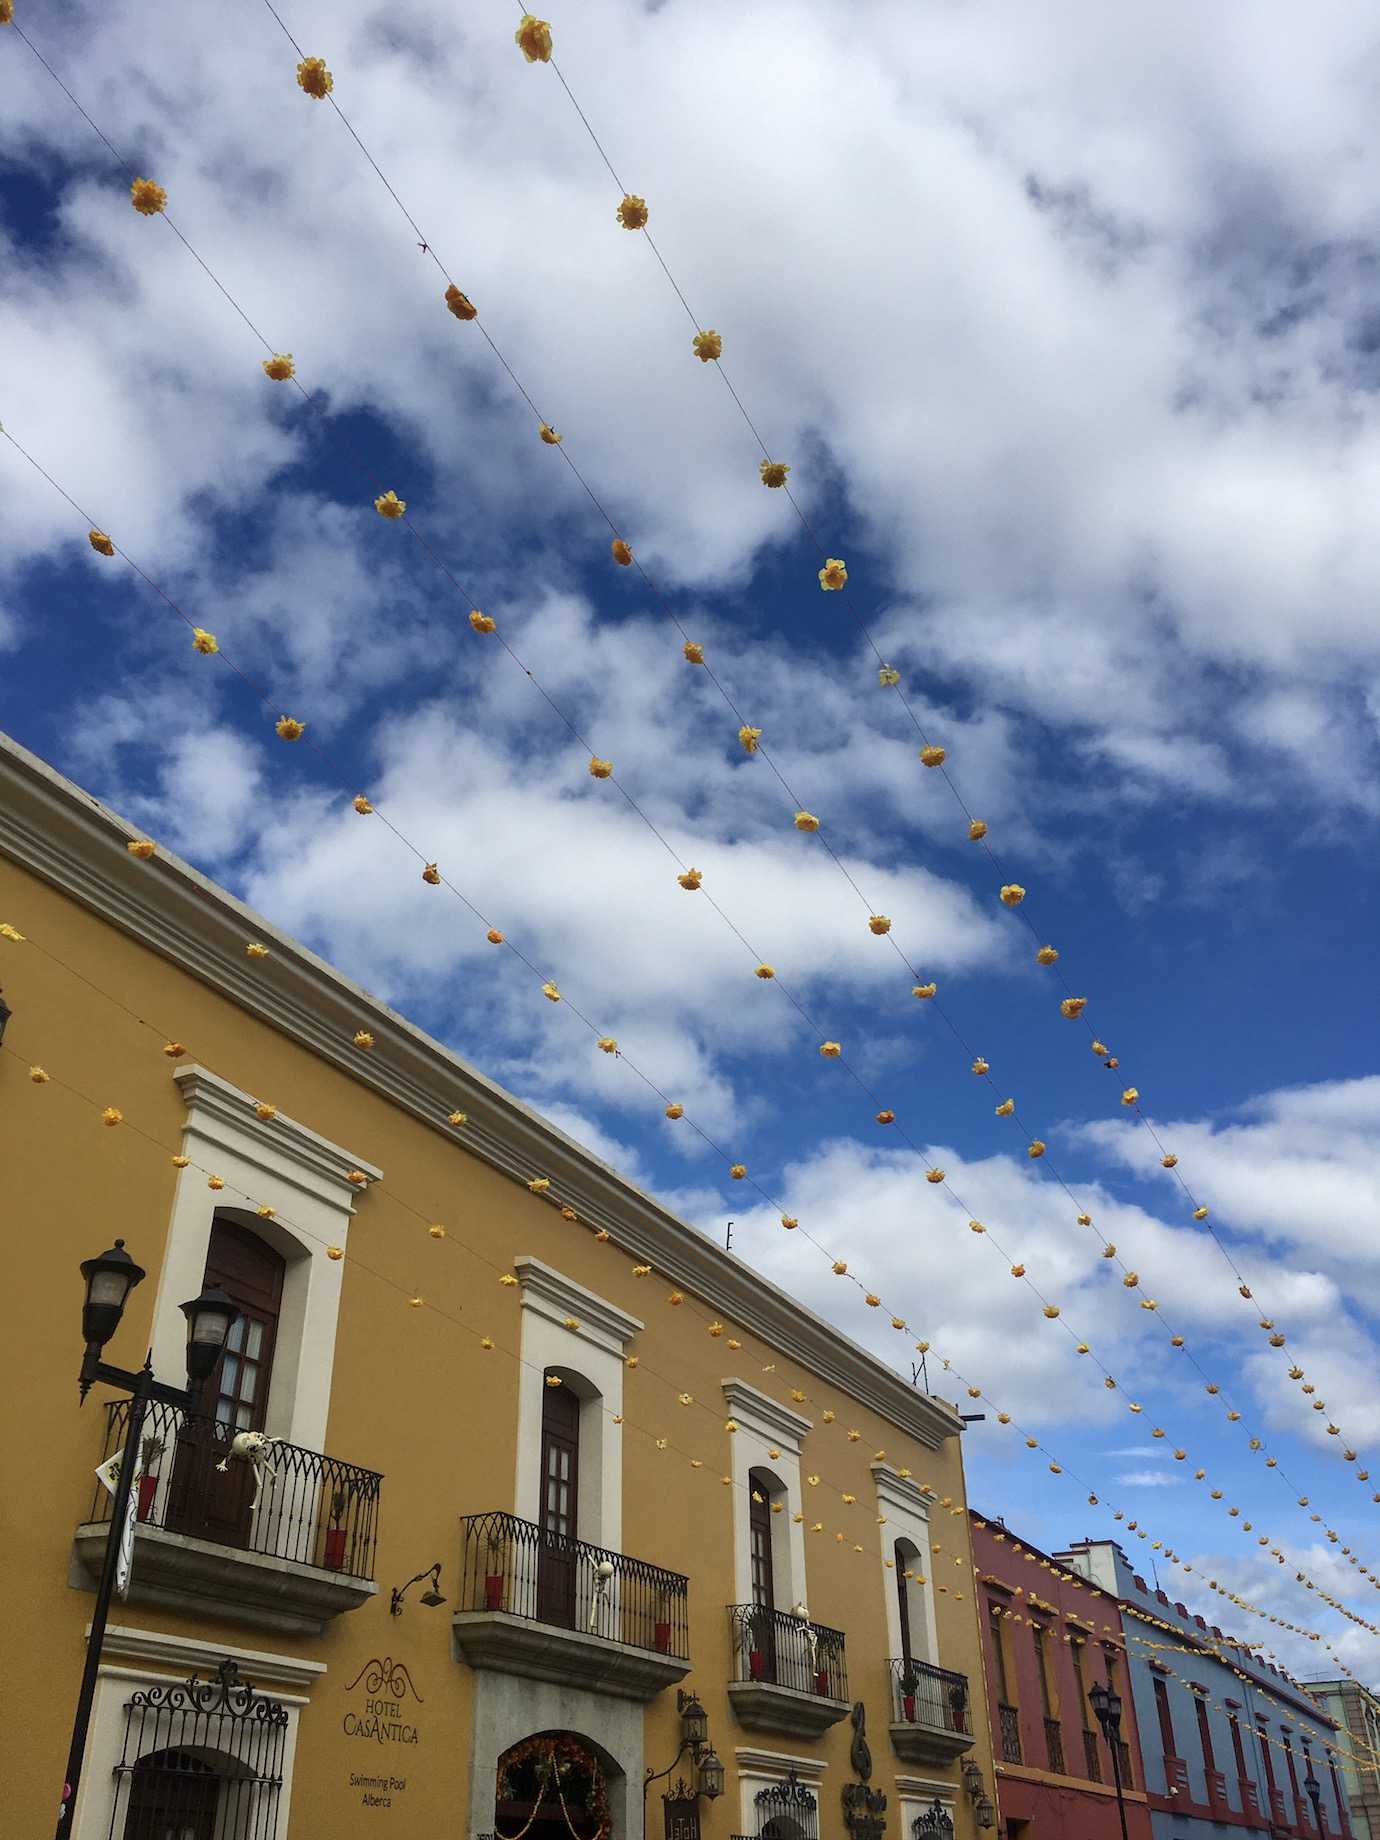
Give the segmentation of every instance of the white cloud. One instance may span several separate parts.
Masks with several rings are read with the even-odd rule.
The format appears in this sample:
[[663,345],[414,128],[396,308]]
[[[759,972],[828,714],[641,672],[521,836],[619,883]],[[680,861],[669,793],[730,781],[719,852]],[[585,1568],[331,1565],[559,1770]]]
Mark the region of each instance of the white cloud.
[[1174,1486],[1182,1482],[1183,1478],[1171,1472],[1160,1470],[1141,1469],[1117,1474],[1115,1479],[1118,1486],[1140,1488],[1156,1488]]

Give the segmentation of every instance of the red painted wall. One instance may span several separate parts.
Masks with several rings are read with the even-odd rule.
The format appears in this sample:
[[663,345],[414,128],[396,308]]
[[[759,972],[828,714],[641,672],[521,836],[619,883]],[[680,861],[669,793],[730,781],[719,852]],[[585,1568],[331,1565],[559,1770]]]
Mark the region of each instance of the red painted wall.
[[[1143,1798],[1144,1776],[1130,1690],[1121,1617],[1117,1600],[1065,1570],[1011,1531],[971,1515],[975,1587],[984,1646],[984,1662],[996,1764],[1000,1836],[1036,1840],[1121,1840],[1110,1755],[1098,1731],[1097,1754],[1101,1786],[1088,1780],[1084,1729],[1099,1731],[1089,1706],[1086,1713],[1075,1664],[1073,1638],[1082,1638],[1083,1690],[1111,1677],[1123,1702],[1122,1738],[1129,1748],[1132,1796],[1126,1803],[1128,1840],[1151,1840],[1151,1820]],[[1052,1766],[1035,1626],[1043,1628],[1049,1698],[1063,1750],[1063,1771]],[[1004,1758],[1003,1732],[1019,1745],[1020,1762]],[[999,1638],[990,1611],[1000,1609]]]

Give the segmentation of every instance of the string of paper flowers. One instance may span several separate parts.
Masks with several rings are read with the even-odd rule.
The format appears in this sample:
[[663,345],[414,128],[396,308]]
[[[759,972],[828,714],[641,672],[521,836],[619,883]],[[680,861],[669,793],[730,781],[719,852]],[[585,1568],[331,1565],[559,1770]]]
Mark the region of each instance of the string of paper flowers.
[[[722,363],[723,339],[718,331],[703,332],[681,285],[648,227],[650,214],[645,198],[629,193],[598,137],[588,110],[578,100],[553,56],[553,38],[549,23],[525,14],[517,38],[529,62],[549,63],[622,198],[616,217],[625,229],[641,232],[679,303],[695,326],[694,353],[703,362],[714,360],[734,406],[762,455],[759,471],[763,484],[782,490],[817,555],[826,558],[818,576],[822,589],[843,590],[849,577],[844,561],[826,556],[828,550],[787,481],[791,468],[772,456],[749,410]],[[877,664],[879,685],[895,693],[922,744],[918,756],[923,765],[941,774],[966,822],[968,840],[979,845],[993,871],[1003,904],[1016,913],[1032,935],[1038,965],[1057,968],[1060,955],[1036,926],[1026,902],[1026,889],[1012,876],[990,841],[989,827],[969,806],[947,764],[947,750],[931,740],[903,689],[900,673],[884,659],[865,617],[850,596],[848,605]],[[1189,1185],[1176,1156],[1167,1149],[1135,1086],[1125,1085],[1120,1099],[1153,1139],[1162,1167],[1173,1172],[1195,1223],[1205,1226],[1228,1266],[1243,1297],[1250,1301],[1250,1290],[1234,1257],[1210,1221],[1209,1211]],[[1087,999],[1077,994],[1062,968],[1054,971],[1064,994],[1059,1009],[1067,1019],[1083,1019],[1092,1050],[1110,1071],[1119,1071],[1119,1060],[1099,1038],[1087,1011]],[[1275,1321],[1267,1319],[1261,1326],[1277,1349],[1283,1347],[1284,1336],[1274,1339]],[[760,730],[739,730],[753,736],[756,751]],[[1286,1355],[1292,1380],[1297,1363]]]
[[[101,992],[131,1020],[154,1035],[160,1035],[161,1031],[148,1019],[140,1015],[109,992]],[[103,1123],[113,1126],[124,1122],[124,1114],[116,1107],[99,1108],[96,1101],[83,1094],[78,1094],[85,1102],[101,1111]],[[550,1194],[550,1181],[543,1177],[534,1177],[526,1184],[534,1194],[545,1195],[555,1206],[558,1198]],[[1220,1594],[1227,1596],[1240,1607],[1282,1626],[1280,1619],[1223,1590]],[[185,1044],[175,1041],[164,1042],[163,1053],[179,1059],[186,1051]],[[1326,1593],[1318,1592],[1329,1605],[1366,1627],[1371,1628]],[[0,937],[22,942],[25,936],[12,926],[6,923],[0,926]],[[391,1193],[389,1198],[396,1201],[421,1222],[428,1217],[423,1211],[412,1207]],[[42,1068],[31,1068],[31,1076],[40,1084],[47,1084],[51,1077]],[[561,1204],[562,1216],[574,1222],[580,1219],[579,1213],[567,1204]],[[686,1300],[682,1292],[673,1291],[667,1301],[674,1307],[683,1306]],[[949,1497],[943,1497],[939,1505],[956,1514],[964,1513],[963,1507],[952,1505]],[[1164,1549],[1166,1560],[1181,1564],[1187,1573],[1194,1569],[1178,1559],[1171,1549]],[[1129,1531],[1136,1531],[1141,1539],[1149,1538],[1146,1530],[1138,1528],[1137,1520],[1132,1519],[1126,1522]],[[261,1118],[270,1118],[275,1115],[275,1107],[262,1105],[256,1108]],[[791,1388],[791,1399],[803,1403],[807,1396],[803,1388]],[[635,1266],[631,1267],[635,1276],[647,1276],[652,1269],[649,1265]],[[445,1239],[445,1231],[432,1224],[428,1229],[430,1237]],[[500,1283],[516,1286],[517,1281],[510,1273],[500,1273]],[[208,1174],[208,1184],[213,1187],[224,1187],[224,1183],[215,1174]],[[837,1414],[827,1408],[822,1415],[824,1424],[834,1422]],[[1052,1473],[1064,1474],[1064,1468],[1051,1458],[1049,1467]],[[1317,1589],[1301,1571],[1295,1576],[1311,1590]],[[424,1300],[419,1296],[409,1295],[409,1301],[415,1307],[424,1307]],[[967,1384],[970,1396],[985,1397],[980,1388]],[[1029,1448],[1044,1449],[1035,1438],[1027,1436],[1026,1443]],[[63,961],[41,947],[37,947],[44,955],[61,966]],[[709,1325],[710,1334],[723,1333],[723,1325],[716,1322]],[[1009,1414],[997,1411],[998,1422],[1008,1424],[1012,1422]],[[848,1433],[849,1442],[857,1441],[862,1434],[851,1428]],[[812,1487],[818,1485],[821,1479],[816,1474],[806,1478]],[[605,1239],[611,1237],[605,1228],[596,1233],[596,1238]],[[679,1404],[692,1403],[688,1395],[678,1394]],[[494,1270],[499,1268],[481,1254],[474,1253]],[[1124,1514],[1118,1510],[1113,1512],[1113,1518],[1118,1521],[1126,1520]],[[1088,1498],[1090,1505],[1097,1505],[1098,1497],[1091,1493]],[[924,1342],[917,1345],[923,1353],[931,1344]],[[99,985],[82,978],[91,988],[100,989]],[[638,1365],[638,1357],[630,1357],[630,1365]],[[1220,1590],[1215,1581],[1210,1581],[1210,1589]],[[944,1360],[945,1371],[951,1371],[951,1363]],[[774,1363],[762,1371],[767,1372],[776,1370]],[[955,1378],[963,1382],[965,1377],[955,1371]],[[822,1531],[822,1524],[812,1527],[811,1531]],[[1156,1540],[1155,1549],[1162,1549],[1162,1542]],[[928,1484],[922,1484],[926,1491],[933,1494]],[[851,1505],[844,1494],[840,1493],[846,1505]],[[83,976],[72,970],[72,976]],[[885,1454],[877,1452],[877,1458]]]
[[[273,351],[270,341],[255,327],[249,317],[214,275],[202,258],[194,251],[181,231],[168,219],[171,227],[225,295],[270,355],[263,367],[267,375],[275,381],[294,381],[305,400],[312,402],[312,398],[296,375],[295,367],[289,355]],[[506,640],[500,637],[500,642],[516,664],[534,684],[580,746],[589,756],[589,771],[594,777],[604,779],[613,777],[613,764],[595,754],[568,716],[538,682],[534,674],[516,654]],[[333,82],[321,59],[304,58],[298,68],[298,80],[305,93],[318,99],[329,98],[339,114],[340,112],[332,94]],[[146,215],[166,215],[166,192],[153,182],[136,176],[131,187],[131,197],[135,208]],[[625,800],[680,865],[681,873],[678,879],[688,888],[698,888],[702,879],[698,871],[684,865],[666,840],[620,781],[617,785]],[[381,491],[374,508],[383,516],[391,519],[403,518],[406,513],[406,503],[391,489]],[[477,312],[451,282],[447,291],[447,304],[457,317],[467,319],[477,317]],[[299,740],[305,732],[305,725],[296,717],[285,715],[279,717],[275,725],[278,733],[284,740]],[[219,652],[219,644],[214,634],[198,626],[192,626],[194,647],[203,654],[211,655]],[[841,564],[831,562],[821,573],[821,584],[827,587],[841,587],[846,579],[846,573]],[[426,542],[413,522],[410,527],[429,555],[441,567],[455,589],[463,594],[460,584],[451,572]],[[111,539],[102,531],[93,526],[89,535],[92,545],[105,555],[115,554]],[[760,730],[744,725],[740,727],[740,738],[750,754],[760,749]],[[443,881],[437,864],[416,852],[423,863],[423,880],[435,885]],[[820,822],[804,809],[798,809],[796,815],[797,828],[809,831],[818,831]],[[491,617],[476,612],[471,614],[471,623],[480,632],[493,632],[496,624]],[[1024,897],[1024,890],[1013,885],[1002,888],[1003,899],[1008,905],[1017,906]],[[886,916],[871,914],[869,925],[876,934],[890,934],[891,924]],[[832,848],[826,844],[837,865],[865,905],[871,907],[862,892]],[[71,98],[89,124],[117,159],[122,158],[112,144],[75,100]],[[944,757],[943,749],[926,748],[924,756],[926,765],[942,766]],[[990,1065],[980,1057],[972,1057],[972,1070],[991,1081]],[[1046,1147],[1042,1140],[1032,1134],[1030,1148],[1031,1158],[1042,1158],[1046,1152]],[[686,653],[691,662],[702,662],[702,649],[686,639]],[[543,439],[553,445],[559,444],[560,439],[544,420],[540,424]],[[825,1040],[820,1053],[841,1059],[841,1049],[837,1043]],[[1015,1112],[1014,1101],[1007,1099],[995,1107],[999,1116],[1012,1116]],[[917,995],[933,998],[936,986],[917,983],[914,988]],[[884,1107],[876,1115],[879,1122],[894,1122],[894,1113]],[[733,931],[738,932],[730,918],[711,898],[710,902]],[[799,803],[779,771],[773,767],[793,804]],[[1053,948],[1044,947],[1038,955],[1042,962],[1052,962]],[[1072,1006],[1065,1005],[1066,1013],[1076,1014],[1082,1003],[1082,999],[1070,999]],[[600,1044],[608,1052],[616,1052],[616,1045],[611,1038],[601,1038]],[[515,375],[503,355],[490,338],[496,355],[518,382]],[[720,690],[736,715],[741,714],[723,686],[719,685]],[[1136,1283],[1135,1274],[1129,1274],[1124,1262],[1120,1261],[1125,1276],[1123,1281],[1129,1284]],[[1076,1207],[1076,1199],[1061,1178],[1055,1178]],[[560,999],[557,987],[548,983],[546,992],[555,1000]],[[772,975],[770,967],[758,961],[758,975]],[[355,798],[356,809],[371,809],[361,795]],[[966,1044],[950,1019],[946,1017],[962,1047],[967,1051]],[[717,349],[704,351],[701,355],[718,357],[721,349],[720,341]],[[914,966],[905,961],[912,977],[918,979],[921,975]],[[1047,1301],[1044,1305],[1046,1315],[1058,1313]],[[439,264],[439,260],[423,239],[423,247]],[[523,390],[524,396],[536,415],[536,408],[530,396]],[[1142,1299],[1142,1307],[1158,1308],[1152,1301]],[[1184,1347],[1183,1338],[1171,1336],[1176,1346]],[[713,344],[718,335],[704,335],[708,344]],[[356,133],[342,113],[342,120],[351,133]],[[731,1172],[735,1174],[744,1166],[734,1163]],[[632,227],[645,227],[645,213],[640,221]],[[1259,1440],[1253,1440],[1253,1448],[1264,1448]],[[1089,1218],[1081,1211],[1078,1217],[1081,1223]],[[360,141],[361,150],[374,162]],[[581,477],[581,482],[589,492],[588,483]],[[1273,1460],[1266,1458],[1271,1467],[1277,1467]],[[892,943],[900,952],[899,944],[893,939]],[[490,938],[494,937],[495,929],[490,929]],[[1115,1256],[1115,1248],[1106,1255]],[[549,34],[546,47],[549,55]],[[169,601],[176,612],[175,604]],[[399,198],[400,208],[404,209]]]

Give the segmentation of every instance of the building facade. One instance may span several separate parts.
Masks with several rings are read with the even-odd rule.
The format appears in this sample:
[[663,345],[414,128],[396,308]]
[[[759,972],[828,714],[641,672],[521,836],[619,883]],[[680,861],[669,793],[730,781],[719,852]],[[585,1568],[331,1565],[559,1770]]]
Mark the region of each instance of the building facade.
[[[1138,1734],[1127,1684],[1125,1645],[1118,1599],[1024,1540],[1004,1524],[970,1513],[1002,1840],[1118,1840],[1121,1830],[1115,1783],[1119,1771],[1128,1840],[1152,1840]],[[1100,1683],[1123,1698],[1123,1720],[1115,1760],[1094,1714],[1090,1691]]]
[[1307,1692],[1335,1722],[1346,1738],[1340,1745],[1339,1761],[1353,1830],[1359,1840],[1380,1840],[1380,1699],[1360,1682],[1344,1678],[1312,1680],[1304,1683]]
[[[107,1464],[124,1445],[129,1400],[100,1384],[79,1408],[81,1261],[122,1242],[143,1270],[104,1358],[184,1383],[184,1303],[212,1283],[232,1296],[239,1318],[193,1408],[154,1404],[135,1451],[132,1569],[103,1642],[80,1791],[63,1827],[78,1840],[351,1840],[385,1833],[534,1840],[680,1840],[974,1837],[992,1822],[992,1776],[956,1406],[928,1395],[673,1216],[489,1080],[163,850],[130,852],[140,833],[6,741],[0,752],[0,974],[8,1013],[0,1046],[0,1214],[7,1226],[6,1338],[26,1388],[22,1418],[7,1414],[7,1663],[25,1688],[24,1763],[7,1782],[7,1832],[52,1833],[111,1504]],[[937,1579],[928,1557],[937,1528],[967,1568]]]
[[[1138,1576],[1119,1544],[1084,1541],[1058,1558],[1120,1599],[1127,1642],[1128,1670],[1147,1774],[1146,1782],[1155,1840],[1218,1840],[1231,1828],[1277,1840],[1351,1834],[1339,1766],[1339,1728],[1292,1679]],[[1318,1792],[1317,1814],[1307,1787],[1311,1780]]]

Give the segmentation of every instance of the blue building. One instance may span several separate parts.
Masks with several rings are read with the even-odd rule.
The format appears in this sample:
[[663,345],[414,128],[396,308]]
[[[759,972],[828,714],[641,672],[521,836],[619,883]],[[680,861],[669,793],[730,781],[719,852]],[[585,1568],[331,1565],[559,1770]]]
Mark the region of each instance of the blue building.
[[1119,1599],[1127,1641],[1127,1677],[1139,1734],[1154,1840],[1227,1840],[1231,1830],[1272,1840],[1351,1837],[1338,1753],[1346,1748],[1346,1735],[1294,1680],[1140,1578],[1118,1544],[1102,1541],[1081,1543],[1056,1557]]

